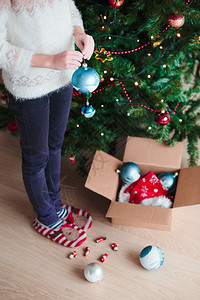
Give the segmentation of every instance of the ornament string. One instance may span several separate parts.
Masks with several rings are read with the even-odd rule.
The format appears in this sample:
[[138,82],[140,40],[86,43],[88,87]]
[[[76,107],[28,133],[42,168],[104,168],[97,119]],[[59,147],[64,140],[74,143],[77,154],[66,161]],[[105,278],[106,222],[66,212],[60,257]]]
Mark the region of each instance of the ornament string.
[[[132,103],[132,101],[129,96],[127,92],[124,84],[120,81],[120,83],[122,87],[124,93],[127,99],[131,105],[135,107],[139,106],[149,111],[157,113],[159,113],[163,110],[158,110],[151,108],[146,105],[142,104],[136,104]],[[178,107],[179,107],[180,103],[177,103],[174,109],[175,110],[168,109],[170,110],[165,112],[167,113],[171,113],[170,112],[175,115]],[[181,112],[182,114],[182,110],[181,108]]]
[[[151,112],[153,112],[158,113],[162,111],[160,110],[158,110],[151,108],[148,106],[144,104],[137,104],[133,103],[129,96],[128,92],[126,90],[125,86],[121,80],[120,83],[120,84],[127,99],[130,104],[131,105],[135,107],[137,107],[139,106]],[[109,87],[113,87],[115,85],[113,84],[108,84],[107,86],[103,87],[92,92],[92,94],[98,93],[103,91],[107,88]],[[170,108],[170,110],[175,116],[178,107],[180,104],[181,103],[177,103],[173,111]],[[77,92],[79,93],[73,93],[73,95],[74,97],[79,95],[83,93]],[[165,112],[169,113],[171,112],[167,111]]]
[[[117,55],[125,54],[129,54],[135,52],[136,52],[143,49],[144,48],[155,42],[156,41],[152,40],[143,45],[131,50],[121,51],[113,51],[105,50],[108,54]],[[170,26],[171,27],[172,26],[168,25],[157,37],[157,38],[161,36],[162,36],[162,34],[168,30]],[[99,48],[95,48],[96,51],[100,51],[101,49]]]

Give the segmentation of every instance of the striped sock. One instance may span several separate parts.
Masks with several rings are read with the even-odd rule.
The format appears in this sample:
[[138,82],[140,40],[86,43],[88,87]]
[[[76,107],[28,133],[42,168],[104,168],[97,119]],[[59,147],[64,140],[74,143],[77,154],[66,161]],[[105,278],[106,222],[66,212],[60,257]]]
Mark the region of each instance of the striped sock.
[[61,211],[57,212],[58,217],[61,219],[65,218],[67,216],[68,212],[68,210],[64,208],[62,208]]
[[57,222],[47,226],[48,228],[53,229],[58,229],[65,223],[61,220],[57,221]]

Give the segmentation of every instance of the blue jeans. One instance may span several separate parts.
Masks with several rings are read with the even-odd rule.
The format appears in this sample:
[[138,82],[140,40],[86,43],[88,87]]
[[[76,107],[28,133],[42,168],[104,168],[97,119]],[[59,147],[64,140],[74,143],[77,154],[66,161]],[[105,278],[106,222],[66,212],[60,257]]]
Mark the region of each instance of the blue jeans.
[[59,220],[57,212],[61,210],[60,187],[60,176],[61,150],[70,110],[73,87],[70,85],[57,91],[52,92],[40,98],[32,99],[23,99],[23,101],[16,100],[14,96],[8,93],[9,99],[9,109],[14,116],[16,121],[20,136],[20,142],[22,153],[22,172],[24,184],[29,198],[39,220],[46,225],[53,224]]

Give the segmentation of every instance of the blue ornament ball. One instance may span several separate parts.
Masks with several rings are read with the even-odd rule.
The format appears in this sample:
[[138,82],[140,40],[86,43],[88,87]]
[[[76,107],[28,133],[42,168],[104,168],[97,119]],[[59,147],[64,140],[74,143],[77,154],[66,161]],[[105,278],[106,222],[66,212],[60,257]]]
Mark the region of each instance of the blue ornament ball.
[[126,162],[128,163],[124,163],[122,167],[118,172],[119,173],[121,178],[124,183],[132,183],[139,179],[140,177],[140,169],[138,165],[132,162]]
[[85,115],[85,118],[89,118],[93,117],[96,111],[93,107],[92,105],[84,105],[81,109],[81,113],[84,117]]
[[83,66],[76,70],[73,74],[72,79],[72,83],[76,90],[82,93],[88,93],[92,92],[98,87],[100,80],[98,73],[92,68],[87,66],[87,64],[83,64]]
[[161,182],[164,188],[168,190],[172,188],[175,183],[175,179],[177,175],[177,173],[173,174],[168,172],[165,172],[158,174],[158,176],[157,176]]
[[161,267],[164,261],[164,254],[162,250],[159,247],[150,245],[150,246],[145,247],[141,252],[139,257],[141,265],[146,269],[149,270],[155,270]]

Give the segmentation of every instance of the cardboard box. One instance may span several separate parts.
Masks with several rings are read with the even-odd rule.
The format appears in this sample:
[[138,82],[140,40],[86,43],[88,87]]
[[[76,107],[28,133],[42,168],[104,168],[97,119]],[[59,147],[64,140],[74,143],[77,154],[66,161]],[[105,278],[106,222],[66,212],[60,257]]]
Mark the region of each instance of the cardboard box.
[[[85,187],[111,200],[111,203],[107,212],[106,216],[111,218],[112,223],[117,224],[171,231],[172,227],[173,212],[178,207],[197,204],[200,204],[200,166],[180,169],[182,156],[183,143],[178,143],[173,147],[158,143],[154,140],[146,138],[128,137],[127,140],[124,153],[123,162],[112,156],[102,151],[96,151],[86,182]],[[155,207],[129,203],[123,203],[116,201],[117,199],[120,186],[120,181],[119,174],[115,171],[121,168],[124,162],[134,162],[140,167],[141,175],[143,175],[152,170],[155,174],[162,172],[173,172],[180,171],[179,174],[177,188],[174,200],[173,208],[169,208]]]

